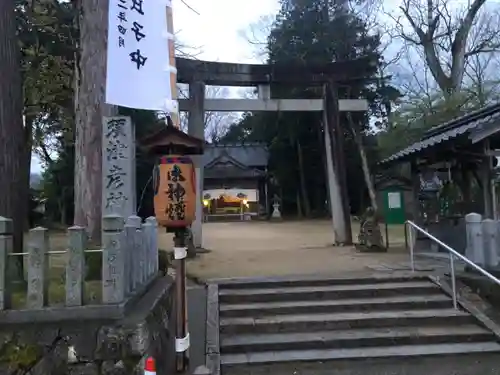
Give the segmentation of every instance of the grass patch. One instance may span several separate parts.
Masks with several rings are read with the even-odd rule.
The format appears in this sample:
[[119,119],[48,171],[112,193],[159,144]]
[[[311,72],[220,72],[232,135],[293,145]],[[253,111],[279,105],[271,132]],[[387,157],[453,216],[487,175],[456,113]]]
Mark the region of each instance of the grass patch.
[[[48,306],[65,306],[66,290],[65,286],[66,280],[65,270],[67,259],[65,254],[52,254],[48,256],[49,265],[48,286]],[[101,279],[102,257],[101,253],[88,253],[86,256],[86,280],[84,284],[83,303],[87,305],[102,304],[102,283]],[[12,285],[12,309],[22,309],[26,308],[27,291],[27,284],[24,282],[19,282]],[[49,234],[50,251],[62,251],[67,249],[67,232],[60,230],[53,230]],[[26,281],[28,268],[27,259],[25,255],[24,260],[24,275]],[[29,238],[26,235],[25,243],[27,246]]]

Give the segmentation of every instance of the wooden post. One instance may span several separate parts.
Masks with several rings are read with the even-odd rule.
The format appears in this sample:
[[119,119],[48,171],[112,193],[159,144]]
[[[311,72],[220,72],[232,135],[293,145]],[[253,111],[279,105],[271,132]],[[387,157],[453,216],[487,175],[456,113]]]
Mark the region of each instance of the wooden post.
[[48,260],[49,242],[48,231],[46,228],[38,227],[30,230],[29,234],[28,257],[28,280],[27,303],[27,309],[41,309],[47,305],[48,297]]
[[186,286],[186,264],[187,250],[185,240],[185,230],[186,229],[175,231],[174,244],[174,256],[176,260],[176,272],[175,276],[176,296],[176,368],[178,372],[184,372],[187,367],[187,350],[189,347],[189,337],[187,323],[187,309]]
[[[171,68],[170,77],[170,83],[171,89],[172,99],[177,99],[177,75],[176,70],[175,47],[174,36],[173,15],[172,4],[170,0],[167,0],[167,6],[166,11],[168,39],[169,57],[170,59],[169,64]],[[180,121],[178,112],[170,113],[170,116],[175,127],[180,128]]]
[[114,304],[123,302],[125,297],[125,279],[124,275],[125,271],[125,258],[126,250],[124,241],[125,237],[123,232],[124,226],[124,218],[119,215],[114,214],[104,216],[102,220],[103,226],[103,234],[102,243],[103,247],[102,260],[102,295],[103,303],[108,304]]
[[11,305],[11,288],[9,280],[9,254],[11,254],[13,249],[13,222],[11,218],[0,217],[0,310],[10,309]]
[[75,226],[68,228],[68,255],[66,267],[66,306],[81,306],[83,303],[83,299],[85,275],[85,252],[87,244],[87,236],[84,228],[79,226]]

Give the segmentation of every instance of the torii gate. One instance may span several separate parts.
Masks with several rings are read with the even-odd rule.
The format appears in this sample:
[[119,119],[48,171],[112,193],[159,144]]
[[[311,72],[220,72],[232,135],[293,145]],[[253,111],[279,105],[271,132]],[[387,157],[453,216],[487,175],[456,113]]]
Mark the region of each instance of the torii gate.
[[[179,110],[189,112],[188,121],[188,134],[200,138],[204,138],[204,111],[238,112],[267,111],[324,111],[325,145],[327,152],[328,182],[334,238],[334,243],[348,244],[352,243],[345,165],[343,151],[343,134],[339,122],[339,112],[354,111],[366,111],[369,105],[365,99],[338,99],[338,84],[348,85],[366,78],[371,67],[368,59],[362,59],[311,66],[291,66],[221,63],[177,58],[177,83],[189,84],[189,99],[179,99]],[[270,84],[306,84],[310,86],[324,86],[324,99],[271,99]],[[258,99],[205,99],[205,85],[248,87],[258,87]],[[203,167],[201,158],[195,161],[197,181],[197,193],[199,198],[196,207],[196,220],[192,227],[194,245],[198,248],[202,246],[202,225]]]

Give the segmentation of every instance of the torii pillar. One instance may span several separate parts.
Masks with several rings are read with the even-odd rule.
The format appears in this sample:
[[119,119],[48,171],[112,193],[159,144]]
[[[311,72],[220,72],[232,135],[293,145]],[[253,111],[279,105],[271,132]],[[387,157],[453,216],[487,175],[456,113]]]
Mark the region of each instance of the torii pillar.
[[[189,104],[188,127],[188,134],[199,139],[204,139],[204,113],[205,91],[205,83],[198,81],[189,84]],[[192,158],[195,166],[196,184],[196,196],[197,198],[195,220],[191,226],[193,244],[195,249],[199,249],[202,248],[202,234],[203,212],[203,203],[202,205],[203,196],[204,166],[203,155],[197,155]],[[194,256],[197,254],[190,254],[190,256]]]

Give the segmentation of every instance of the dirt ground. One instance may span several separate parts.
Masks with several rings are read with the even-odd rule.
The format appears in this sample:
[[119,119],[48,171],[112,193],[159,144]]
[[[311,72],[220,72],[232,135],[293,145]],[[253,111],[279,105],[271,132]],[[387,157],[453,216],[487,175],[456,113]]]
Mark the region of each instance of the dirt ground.
[[[211,251],[188,262],[188,275],[204,280],[214,278],[262,276],[276,276],[310,274],[335,274],[368,271],[373,272],[373,268],[396,264],[400,265],[408,263],[409,258],[404,248],[404,230],[402,226],[391,227],[389,231],[390,248],[387,253],[377,254],[359,253],[352,247],[332,247],[331,223],[327,221],[294,221],[276,223],[262,222],[206,223],[203,227],[203,247]],[[166,250],[172,249],[172,236],[165,233],[159,233],[159,248]],[[358,227],[355,222],[353,228],[354,240],[357,236]],[[386,230],[382,227],[382,234]]]

